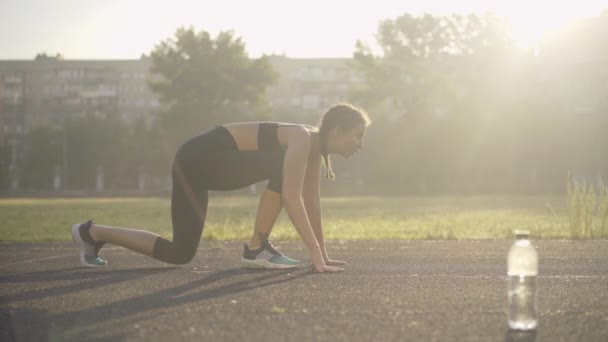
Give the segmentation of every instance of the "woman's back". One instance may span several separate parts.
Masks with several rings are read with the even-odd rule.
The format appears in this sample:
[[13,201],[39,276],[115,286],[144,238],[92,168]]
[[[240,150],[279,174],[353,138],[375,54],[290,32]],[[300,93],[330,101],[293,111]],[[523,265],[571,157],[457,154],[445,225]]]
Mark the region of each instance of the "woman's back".
[[[232,123],[223,125],[229,132],[232,136],[236,144],[239,151],[255,151],[259,149],[258,143],[261,139],[274,139],[274,137],[259,137],[259,134],[265,134],[260,130],[261,126],[259,125],[267,122],[240,122],[238,123]],[[304,127],[310,132],[317,132],[317,128],[310,125],[297,124],[278,122],[273,122],[277,125],[276,138],[281,148],[285,149],[289,138],[289,134],[298,129],[297,127]]]

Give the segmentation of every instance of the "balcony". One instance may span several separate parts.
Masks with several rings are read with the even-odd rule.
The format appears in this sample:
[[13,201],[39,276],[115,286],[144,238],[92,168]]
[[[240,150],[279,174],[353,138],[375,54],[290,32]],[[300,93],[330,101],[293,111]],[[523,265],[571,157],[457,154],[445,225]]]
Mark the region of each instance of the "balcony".
[[0,94],[0,98],[4,100],[3,102],[7,103],[20,104],[23,102],[23,92],[20,90],[14,90],[6,89],[1,93]]
[[117,92],[116,88],[110,87],[100,87],[95,89],[91,89],[83,90],[80,95],[86,98],[108,97],[113,97],[117,96]]
[[7,84],[21,84],[23,83],[23,79],[19,76],[6,76],[4,79],[4,83]]

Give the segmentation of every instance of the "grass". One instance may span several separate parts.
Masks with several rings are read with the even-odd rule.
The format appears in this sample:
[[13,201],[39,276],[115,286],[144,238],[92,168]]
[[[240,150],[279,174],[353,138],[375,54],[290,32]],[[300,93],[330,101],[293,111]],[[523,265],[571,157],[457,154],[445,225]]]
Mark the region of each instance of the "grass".
[[[326,240],[435,239],[493,239],[512,238],[514,229],[528,229],[535,239],[551,239],[576,238],[570,227],[567,196],[559,197],[437,197],[421,198],[399,197],[344,197],[322,198],[324,234]],[[169,198],[98,198],[94,199],[0,199],[0,241],[19,241],[30,242],[71,240],[69,228],[72,224],[91,218],[101,224],[149,230],[168,238],[172,235]],[[247,240],[252,232],[258,201],[256,197],[230,197],[211,194],[208,214],[203,236],[204,240]],[[273,230],[272,239],[277,240],[299,239],[283,210]]]
[[580,181],[573,177],[570,177],[567,186],[569,216],[570,222],[571,236],[578,238],[590,238],[599,237],[608,238],[608,187],[603,185],[599,186],[594,186],[584,181]]

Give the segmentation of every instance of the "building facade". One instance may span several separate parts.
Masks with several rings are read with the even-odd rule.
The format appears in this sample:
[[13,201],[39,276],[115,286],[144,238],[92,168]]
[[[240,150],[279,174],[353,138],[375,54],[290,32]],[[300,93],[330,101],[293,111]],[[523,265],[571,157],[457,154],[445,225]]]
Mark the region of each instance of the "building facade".
[[293,112],[305,116],[318,115],[320,111],[336,103],[348,100],[349,91],[360,82],[356,75],[348,65],[348,59],[326,59],[322,58],[314,59],[294,59],[281,56],[270,56],[269,60],[274,69],[278,72],[279,76],[277,83],[268,90],[268,98],[270,106],[276,113],[287,112]]
[[[0,150],[5,154],[1,172],[7,175],[10,190],[19,190],[18,168],[23,158],[28,129],[36,125],[55,125],[60,127],[66,118],[90,115],[102,117],[118,116],[128,123],[138,120],[149,122],[161,108],[159,100],[147,85],[151,63],[149,58],[134,60],[65,60],[60,57],[39,56],[32,60],[0,60]],[[267,90],[268,102],[273,112],[309,121],[310,116],[318,117],[321,111],[334,103],[347,100],[349,91],[358,81],[349,67],[347,59],[294,59],[281,56],[269,56],[269,61],[279,76],[278,81]]]

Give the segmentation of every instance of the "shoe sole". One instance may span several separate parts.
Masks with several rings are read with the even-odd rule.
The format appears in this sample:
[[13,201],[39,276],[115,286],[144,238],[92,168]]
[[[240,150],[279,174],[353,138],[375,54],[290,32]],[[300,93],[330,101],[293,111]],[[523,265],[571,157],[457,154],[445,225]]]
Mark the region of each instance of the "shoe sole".
[[79,228],[81,224],[74,224],[72,227],[72,239],[77,246],[79,247],[80,251],[80,262],[81,266],[89,267],[93,268],[104,267],[107,265],[96,265],[86,262],[85,257],[84,245],[84,241],[80,238]]
[[293,265],[277,264],[271,263],[267,260],[253,260],[242,258],[241,259],[241,264],[243,267],[252,268],[278,269],[280,269],[295,268],[300,265]]

